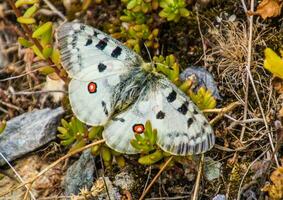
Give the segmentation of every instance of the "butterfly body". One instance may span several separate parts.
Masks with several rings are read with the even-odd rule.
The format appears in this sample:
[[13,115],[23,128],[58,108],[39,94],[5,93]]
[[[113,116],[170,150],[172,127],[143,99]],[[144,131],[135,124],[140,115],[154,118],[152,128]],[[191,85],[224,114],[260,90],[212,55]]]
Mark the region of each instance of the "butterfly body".
[[58,31],[58,39],[61,55],[62,64],[72,79],[69,85],[69,96],[71,105],[74,113],[80,120],[90,125],[101,125],[105,126],[103,136],[106,141],[107,145],[119,152],[131,154],[139,152],[131,146],[130,141],[134,138],[134,134],[141,134],[144,130],[144,125],[147,120],[150,120],[154,128],[158,129],[157,143],[159,147],[165,151],[175,155],[183,155],[196,154],[204,152],[211,148],[214,144],[214,135],[211,127],[201,112],[188,97],[173,84],[164,76],[157,73],[151,63],[145,63],[140,56],[135,53],[113,38],[98,30],[79,23],[68,23],[61,26]]

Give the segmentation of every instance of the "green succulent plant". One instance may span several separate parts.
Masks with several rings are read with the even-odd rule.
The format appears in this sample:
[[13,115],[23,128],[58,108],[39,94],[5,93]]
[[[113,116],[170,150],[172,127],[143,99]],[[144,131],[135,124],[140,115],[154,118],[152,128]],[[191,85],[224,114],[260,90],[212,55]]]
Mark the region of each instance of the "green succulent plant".
[[140,12],[147,13],[153,10],[155,10],[157,9],[159,4],[158,5],[158,0],[122,0],[122,2],[126,4],[126,8],[134,12]]
[[6,127],[7,122],[5,120],[1,120],[3,121],[0,121],[0,134],[3,133]]
[[73,117],[70,122],[65,121],[67,120],[61,119],[61,122],[62,126],[60,126],[56,129],[61,133],[57,135],[61,140],[61,144],[64,146],[68,146],[72,145],[71,151],[72,150],[73,150],[81,147],[85,145],[87,141],[86,140],[88,135],[88,131],[86,125],[77,119],[78,118]]
[[123,37],[128,38],[125,43],[127,46],[131,48],[138,53],[142,52],[141,51],[141,45],[143,41],[147,47],[151,48],[151,47],[156,49],[160,46],[159,45],[157,37],[159,32],[159,30],[157,29],[150,30],[149,26],[145,24],[139,24],[135,25],[131,25],[128,29],[122,27],[121,34]]
[[193,90],[189,90],[188,93],[188,94],[193,102],[197,105],[200,110],[211,109],[215,108],[216,106],[216,100],[213,96],[211,92],[203,87],[200,87],[197,92],[193,92]]
[[[58,69],[60,68],[60,58],[58,49],[54,48],[53,41],[53,23],[49,21],[44,23],[38,21],[34,18],[39,8],[39,0],[18,0],[15,4],[17,8],[22,7],[27,7],[22,16],[19,16],[17,19],[18,22],[25,25],[28,25],[32,32],[32,38],[38,41],[42,48],[41,50],[31,38],[27,39],[27,37],[19,37],[18,40],[19,44],[26,48],[31,48],[37,57],[43,60],[49,59],[55,64]],[[48,66],[44,66],[39,71],[45,74],[49,74],[55,72],[54,67]]]
[[143,134],[135,133],[135,139],[131,140],[131,145],[138,150],[143,153],[147,153],[155,149],[156,147],[155,148],[157,137],[157,130],[152,128],[150,121],[147,121],[145,124],[145,130]]
[[127,22],[132,24],[136,24],[140,25],[138,24],[152,23],[153,20],[152,17],[146,15],[142,12],[133,12],[129,10],[125,9],[123,10],[123,14],[124,15],[120,16],[120,20],[123,22]]
[[179,79],[180,67],[174,55],[171,54],[171,55],[165,57],[161,55],[159,56],[154,56],[153,58],[153,62],[156,64],[157,70],[158,71],[162,73],[170,80],[177,85],[179,85]]
[[[92,141],[98,140],[102,139],[102,136],[103,126],[95,126],[91,128],[88,130],[87,126],[79,120],[74,117],[68,122],[62,118],[61,121],[62,126],[60,126],[56,129],[61,133],[57,135],[61,140],[61,144],[64,146],[71,146],[70,150],[68,151],[72,151],[79,148],[84,146]],[[91,151],[92,155],[96,156],[100,154],[102,158],[105,166],[107,167],[111,167],[114,160],[115,160],[119,167],[124,167],[125,165],[125,161],[123,155],[111,149],[105,144],[102,144],[91,147]]]
[[186,4],[185,0],[160,0],[160,7],[163,8],[161,12],[159,14],[160,17],[165,18],[169,21],[171,21],[178,22],[181,17],[188,17],[190,13],[191,12],[186,9]]
[[162,73],[185,93],[189,96],[194,103],[202,110],[207,109],[211,109],[216,107],[216,100],[213,96],[211,92],[203,87],[199,88],[196,93],[193,90],[194,86],[198,85],[197,84],[197,77],[193,76],[186,80],[182,82],[179,80],[180,67],[174,55],[170,55],[165,57],[161,56],[155,56],[153,57],[153,61],[156,65],[157,66],[157,70]]

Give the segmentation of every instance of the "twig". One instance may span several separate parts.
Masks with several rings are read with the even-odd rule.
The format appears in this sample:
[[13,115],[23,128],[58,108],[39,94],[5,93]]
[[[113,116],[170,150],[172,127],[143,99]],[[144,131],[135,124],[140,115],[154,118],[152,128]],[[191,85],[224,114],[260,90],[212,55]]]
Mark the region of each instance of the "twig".
[[103,138],[102,140],[96,141],[83,147],[70,152],[64,156],[55,161],[40,172],[34,177],[30,180],[18,186],[10,191],[6,192],[0,196],[0,197],[5,195],[9,193],[14,190],[18,189],[24,186],[26,186],[26,184],[30,184],[32,183],[38,178],[52,168],[64,160],[72,156],[89,148],[96,145],[104,143],[105,141]]
[[212,125],[214,124],[221,119],[224,115],[226,113],[231,111],[240,105],[242,105],[238,102],[233,102],[235,103],[232,103],[225,107],[221,109],[211,109],[203,110],[204,113],[207,112],[205,113],[213,111],[217,113],[219,114],[214,118],[212,120],[211,119],[209,123]]
[[[36,46],[40,51],[41,53],[43,49],[43,48],[39,41],[35,38],[32,37],[32,32],[28,26],[26,24],[20,23],[20,24],[25,32],[26,32],[29,38]],[[7,0],[7,1],[14,11],[16,16],[17,17],[21,17],[21,13],[18,8],[17,8],[12,0]],[[54,69],[57,75],[65,82],[67,82],[67,81],[66,77],[60,76],[60,69],[58,69],[56,65],[55,65]],[[53,61],[49,58],[46,59],[50,66],[52,66],[54,65]]]
[[206,49],[204,39],[201,29],[200,25],[199,16],[198,9],[196,6],[196,15],[198,27],[199,32],[201,37],[203,49],[204,64],[205,67],[207,67],[207,63],[206,60],[207,62]]
[[267,151],[267,150],[265,151],[259,156],[248,166],[247,170],[243,176],[240,183],[238,192],[237,196],[237,200],[240,200],[241,196],[241,188],[245,178],[248,173],[250,168],[254,165],[254,163],[262,157]]
[[3,79],[0,79],[0,82],[2,82],[15,79],[22,77],[34,72],[38,71],[40,69],[34,69],[36,70],[32,70],[23,74],[20,74],[20,75],[7,78]]
[[[24,181],[15,169],[6,158],[0,151],[0,155],[9,166],[15,174],[19,180],[23,183]],[[25,186],[30,195],[33,200],[37,200],[36,199],[34,195],[31,191],[29,187],[26,185]]]
[[67,21],[66,17],[54,6],[53,5],[49,0],[43,0],[48,7],[62,19],[62,20]]
[[[257,91],[256,88],[250,69],[252,56],[251,57],[252,51],[252,45],[253,27],[253,16],[251,16],[249,17],[250,21],[249,36],[248,57],[248,64],[246,67],[248,76],[256,96],[257,101],[259,106],[262,117],[263,118],[266,129],[268,132],[268,136],[270,143],[271,149],[274,155],[274,157],[277,167],[279,167],[280,166],[276,154],[274,145],[272,140],[272,136],[270,132],[269,133],[269,128],[264,111]],[[251,10],[253,13],[254,9],[254,0],[251,0]]]
[[1,100],[0,99],[0,104],[2,104],[10,108],[14,109],[18,111],[23,111],[23,109],[12,104],[5,102]]
[[144,199],[147,200],[166,200],[164,199],[169,200],[178,200],[182,199],[180,200],[187,199],[192,195],[184,195],[186,196],[182,196],[170,197],[162,197],[148,198]]
[[237,102],[230,103],[229,105],[223,108],[217,109],[207,109],[201,111],[204,113],[219,113],[223,114],[232,110],[238,106],[242,104],[241,103],[237,101]]
[[[246,65],[247,71],[250,71],[251,64],[252,58],[252,50],[253,32],[253,16],[251,16],[247,19],[249,19],[249,35],[248,46],[248,50],[247,67]],[[248,73],[247,72],[246,83],[245,99],[244,112],[244,116],[243,120],[245,120],[247,119],[248,105],[249,87],[249,81],[250,81]],[[245,124],[242,128],[240,136],[240,141],[244,140],[243,139],[246,127],[246,125]],[[254,11],[254,0],[252,0],[251,3],[251,11]],[[245,12],[247,12],[247,9],[243,0],[242,1],[242,3],[245,10],[246,8]]]
[[245,3],[244,0],[241,0],[242,5],[245,12],[246,14],[247,12],[247,8]]
[[33,91],[29,92],[27,91],[17,92],[13,92],[12,95],[32,95],[37,94],[52,93],[66,93],[66,94],[69,92],[62,90],[45,90],[41,91]]
[[149,172],[147,178],[143,192],[144,193],[148,183],[150,179],[151,171],[151,165],[149,168]]
[[198,172],[197,176],[194,190],[193,195],[191,199],[193,200],[197,200],[198,198],[199,189],[201,176],[202,175],[203,167],[204,158],[204,154],[201,154],[201,158],[199,163]]
[[143,200],[145,196],[148,192],[149,190],[156,181],[157,179],[165,169],[171,161],[173,158],[173,156],[171,156],[164,164],[156,175],[150,183],[146,189],[142,194],[140,198],[139,199],[139,200]]

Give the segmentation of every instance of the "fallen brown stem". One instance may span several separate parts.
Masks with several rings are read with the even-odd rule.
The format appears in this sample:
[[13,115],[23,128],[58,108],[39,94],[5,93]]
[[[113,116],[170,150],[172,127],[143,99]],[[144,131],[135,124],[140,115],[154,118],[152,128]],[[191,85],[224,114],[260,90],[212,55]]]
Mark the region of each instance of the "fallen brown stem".
[[202,111],[205,113],[218,113],[218,115],[209,122],[209,123],[213,125],[214,124],[224,116],[224,114],[231,111],[240,105],[241,105],[241,103],[237,101],[238,102],[234,102],[223,108],[219,109],[207,109]]
[[145,196],[148,192],[149,190],[156,181],[157,179],[168,165],[173,158],[173,156],[171,156],[164,164],[156,175],[150,183],[146,189],[142,194],[140,198],[139,199],[139,200],[143,200]]
[[205,113],[223,113],[223,114],[232,110],[238,106],[242,104],[241,103],[237,101],[238,102],[234,102],[223,108],[217,109],[206,109],[201,112]]
[[64,156],[60,158],[48,166],[40,172],[34,177],[30,180],[21,184],[15,188],[9,191],[2,194],[1,194],[0,198],[2,196],[4,196],[9,193],[22,187],[28,185],[26,184],[31,184],[38,178],[52,168],[58,164],[62,161],[72,156],[89,148],[96,145],[104,143],[105,141],[103,138],[102,140],[96,141],[81,148],[75,150],[68,153]]
[[197,200],[198,198],[199,189],[201,176],[203,169],[204,158],[204,154],[201,154],[201,158],[199,164],[197,178],[196,177],[196,182],[192,198],[192,200]]

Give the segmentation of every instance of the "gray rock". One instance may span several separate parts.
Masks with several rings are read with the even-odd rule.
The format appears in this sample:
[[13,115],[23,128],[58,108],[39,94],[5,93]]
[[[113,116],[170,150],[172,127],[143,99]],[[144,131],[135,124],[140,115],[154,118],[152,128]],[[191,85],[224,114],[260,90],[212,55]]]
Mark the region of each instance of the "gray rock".
[[212,92],[212,94],[216,99],[221,100],[222,100],[221,95],[220,97],[219,92],[215,82],[212,76],[206,69],[202,67],[198,67],[192,66],[193,67],[189,67],[180,74],[180,79],[183,81],[187,79],[192,75],[194,75],[197,77],[198,85],[196,89],[197,90],[201,87],[205,86],[204,87]]
[[107,188],[107,192],[105,188],[105,186],[103,191],[97,195],[98,199],[99,200],[117,200],[122,198],[121,194],[119,193],[119,189],[113,185],[114,184],[110,181],[109,177],[101,177],[96,181],[101,181],[101,180],[106,184]]
[[94,171],[95,161],[93,156],[90,151],[90,149],[84,151],[82,155],[80,157],[73,165],[69,167],[63,181],[63,186],[65,191],[65,195],[69,196],[72,194],[77,195],[80,191],[80,189],[85,188],[90,189],[93,184],[94,178]]
[[120,187],[121,189],[130,191],[134,188],[135,184],[135,180],[133,176],[126,171],[122,171],[122,172],[118,174],[115,176],[115,180],[113,182],[114,185]]
[[[56,137],[56,132],[59,120],[64,112],[63,108],[60,107],[56,109],[52,109],[48,108],[41,110],[37,110],[27,113],[23,114],[12,119],[7,122],[7,125],[4,131],[0,136],[0,152],[5,156],[8,161],[12,161],[28,153],[33,151],[55,139]],[[0,166],[6,164],[4,160],[0,156]]]
[[212,158],[208,157],[205,160],[204,174],[207,180],[210,181],[211,181],[220,177],[221,173],[221,163],[217,161],[214,161]]
[[226,199],[225,195],[221,194],[216,195],[213,199],[214,200],[226,200]]

